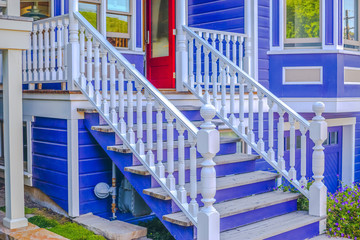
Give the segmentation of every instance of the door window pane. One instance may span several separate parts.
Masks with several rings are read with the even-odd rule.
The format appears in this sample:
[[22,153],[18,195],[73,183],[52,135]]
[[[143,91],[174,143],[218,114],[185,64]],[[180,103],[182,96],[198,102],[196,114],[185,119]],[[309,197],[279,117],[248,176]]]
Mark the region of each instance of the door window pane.
[[152,0],[151,3],[151,42],[152,56],[153,58],[160,57],[169,56],[169,33],[168,4],[168,0]]
[[286,0],[286,38],[290,39],[291,38],[320,38],[320,0]]
[[344,20],[344,38],[347,40],[352,40],[357,41],[358,39],[358,5],[357,0],[344,0],[344,14],[343,12]]
[[95,28],[97,28],[97,5],[93,4],[83,3],[79,3],[79,11],[88,22]]
[[107,5],[108,10],[114,11],[125,12],[130,12],[130,4],[129,0],[108,0]]

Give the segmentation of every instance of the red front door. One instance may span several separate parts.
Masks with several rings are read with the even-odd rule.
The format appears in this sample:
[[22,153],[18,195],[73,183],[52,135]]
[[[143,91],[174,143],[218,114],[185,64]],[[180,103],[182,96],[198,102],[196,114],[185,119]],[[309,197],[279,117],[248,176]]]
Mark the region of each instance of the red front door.
[[175,88],[175,37],[173,33],[175,28],[175,0],[147,0],[147,44],[146,48],[147,60],[147,77],[154,86],[158,88]]

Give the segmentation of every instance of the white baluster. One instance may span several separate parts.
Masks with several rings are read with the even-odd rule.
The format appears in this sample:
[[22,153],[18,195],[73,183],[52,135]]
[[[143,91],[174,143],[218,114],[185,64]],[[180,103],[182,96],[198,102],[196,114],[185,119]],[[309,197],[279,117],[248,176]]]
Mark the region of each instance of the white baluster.
[[56,80],[56,69],[55,71],[56,63],[56,48],[55,41],[56,43],[55,35],[56,21],[51,21],[50,27],[51,25],[50,32],[50,37],[51,51],[50,55],[51,73],[51,80]]
[[291,180],[295,183],[298,183],[296,174],[295,165],[295,138],[296,140],[295,131],[295,122],[296,122],[292,116],[289,116],[290,128],[290,165],[289,176]]
[[198,217],[197,239],[205,239],[220,240],[220,215],[213,206],[215,201],[216,189],[216,177],[215,162],[212,160],[220,148],[220,135],[212,121],[216,113],[215,109],[212,105],[208,104],[201,107],[200,114],[204,119],[204,123],[200,126],[201,128],[198,134],[198,152],[205,158],[201,164],[202,167],[201,172],[201,189],[202,201],[204,205],[199,212]]
[[243,63],[243,48],[244,38],[242,37],[238,37],[239,45],[239,65],[237,65],[241,68],[240,69],[244,70]]
[[310,124],[310,137],[315,144],[313,149],[312,162],[313,177],[315,181],[310,187],[309,210],[309,214],[315,216],[320,216],[318,217],[326,216],[327,210],[327,189],[322,180],[323,180],[324,176],[323,175],[325,167],[324,148],[322,145],[325,140],[326,140],[328,132],[327,129],[327,124],[324,118],[321,116],[325,109],[325,104],[318,102],[313,105],[313,110],[316,115],[312,120],[313,120]]
[[[216,110],[220,109],[219,108],[218,97],[218,76],[217,65],[218,57],[215,56],[215,54],[212,54],[212,74],[213,98],[213,104]],[[214,42],[215,44],[215,39]]]
[[137,108],[136,112],[137,118],[137,141],[136,148],[138,152],[140,155],[144,155],[144,144],[142,139],[143,137],[143,117],[142,98],[142,92],[143,86],[137,83],[135,85],[137,92],[136,96],[137,104]]
[[126,134],[126,123],[124,119],[125,115],[125,94],[124,87],[125,89],[124,74],[124,67],[123,67],[118,63],[117,67],[118,71],[118,79],[119,79],[118,83],[118,87],[119,95],[118,93],[119,99],[119,118],[118,129],[119,129],[121,134]]
[[306,152],[307,145],[307,141],[306,132],[309,130],[302,125],[300,125],[301,139],[301,175],[300,184],[302,187],[306,187],[307,185],[306,173],[307,171],[306,167],[307,163],[306,164],[307,159],[307,155],[306,157],[307,151]]
[[64,80],[63,65],[63,59],[62,51],[63,43],[62,45],[63,39],[63,38],[62,34],[64,30],[63,29],[62,19],[61,19],[57,21],[57,62],[58,80]]
[[45,80],[51,80],[50,75],[50,46],[49,39],[50,41],[49,32],[49,22],[45,22],[44,32],[44,36],[45,54]]
[[178,138],[178,179],[179,185],[177,193],[177,196],[182,205],[187,203],[187,193],[185,189],[185,146],[184,133],[185,129],[181,124],[177,123],[176,126],[179,135]]
[[85,69],[85,33],[84,35],[85,28],[82,26],[80,26],[80,84],[83,89],[86,89]]
[[231,70],[233,71],[230,74],[231,78],[230,85],[230,114],[229,121],[232,126],[234,126],[236,125],[235,108],[235,91],[236,75],[235,71]]
[[189,61],[189,76],[188,83],[193,90],[194,88],[194,38],[190,37],[188,37],[189,45],[189,55],[188,53]]
[[254,127],[254,87],[250,85],[249,87],[248,85],[249,91],[249,98],[248,103],[249,107],[249,111],[248,116],[249,114],[248,120],[249,118],[248,138],[251,142],[251,143],[255,144],[255,136],[253,131]]
[[38,53],[37,55],[38,48],[37,44],[38,40],[37,38],[38,34],[38,27],[35,23],[33,26],[33,32],[32,36],[33,40],[32,42],[33,44],[32,48],[33,50],[33,54],[32,59],[34,60],[32,61],[33,67],[33,79],[34,81],[38,81],[39,80],[38,71],[38,64],[37,66],[38,60],[37,62]]
[[162,162],[163,160],[163,117],[162,113],[163,107],[159,104],[157,102],[156,107],[157,111],[156,120],[157,125],[156,129],[157,133],[157,152],[156,150],[157,161],[156,172],[159,177],[162,181],[166,181],[164,180],[165,176],[165,168]]
[[265,151],[265,147],[263,139],[264,126],[263,109],[263,102],[264,94],[260,92],[258,92],[258,129],[258,139],[259,137],[257,144],[258,150],[259,148],[261,152],[263,152]]
[[147,138],[146,151],[146,158],[147,162],[150,167],[154,167],[154,155],[152,151],[153,147],[153,120],[152,116],[153,112],[153,106],[152,97],[150,93],[146,91],[146,98],[147,102],[146,107],[146,117],[147,127],[146,131],[147,135],[146,140]]
[[226,51],[226,56],[229,60],[231,59],[230,54],[230,35],[226,35],[225,37]]
[[110,59],[110,117],[109,115],[111,123],[116,126],[118,119],[117,121],[116,102],[116,87],[115,82],[116,80],[115,58],[111,56]]
[[108,77],[107,68],[108,70],[107,52],[106,50],[102,48],[101,50],[101,54],[102,60],[101,59],[102,77],[102,101],[101,110],[103,111],[104,115],[108,116],[109,114],[108,94]]
[[128,82],[127,85],[127,100],[128,102],[127,107],[128,105],[127,118],[128,124],[127,139],[130,143],[131,144],[135,144],[135,134],[133,130],[134,122],[134,118],[133,93],[133,83],[132,85],[133,77],[131,76],[132,75],[128,76],[129,74],[126,74]]
[[201,65],[201,47],[202,45],[200,43],[196,42],[196,76],[196,82],[197,86],[196,87],[196,91],[199,96],[202,96],[202,88],[201,83],[202,85]]
[[223,48],[224,35],[222,34],[217,35],[219,36],[219,52],[222,54],[224,54],[224,46]]
[[[28,81],[32,81],[33,80],[32,73],[32,52],[31,54],[32,48],[32,41],[30,36],[29,40],[29,44],[30,48],[27,51],[27,69],[28,77]],[[33,90],[34,89],[30,89],[30,84],[29,86],[29,90]]]
[[100,46],[99,42],[94,39],[94,84],[95,90],[94,97],[94,101],[96,105],[97,106],[101,106],[101,102],[100,85],[100,51],[99,46]]
[[68,30],[69,24],[69,19],[67,18],[64,19],[63,32],[63,46],[64,46],[63,50],[64,54],[64,65],[63,70],[64,68],[64,73],[67,73],[68,66],[67,59],[68,50],[67,52],[67,46],[69,42],[69,28]]
[[205,87],[204,100],[207,102],[205,103],[210,103],[209,85],[209,55],[210,51],[204,47],[205,68],[204,81],[204,89]]
[[[92,82],[92,77],[93,63],[92,56],[93,58],[92,49],[92,35],[87,31],[86,30],[86,35],[87,43],[86,41],[87,55],[86,63],[87,69],[87,85],[86,90],[90,98],[93,98],[94,94],[94,88]],[[115,71],[115,67],[114,70]],[[115,76],[115,72],[114,73]]]
[[267,153],[268,156],[270,160],[271,161],[275,164],[276,164],[275,157],[275,153],[273,148],[274,146],[274,111],[273,109],[274,103],[269,97],[267,103],[269,108],[268,119],[268,135],[269,149]]
[[43,38],[44,40],[43,33],[44,29],[43,24],[39,24],[39,33],[38,37],[39,43],[39,76],[39,80],[42,81],[44,80],[44,47]]
[[[26,83],[27,81],[26,66],[27,62],[26,61],[26,52],[24,49],[22,52],[22,79],[23,83]],[[3,60],[1,59],[0,59],[1,62]]]
[[227,118],[226,101],[226,75],[227,77],[226,69],[226,65],[222,62],[221,61],[219,62],[220,68],[221,86],[221,108],[220,112],[221,116],[225,119],[229,119]]
[[[278,125],[278,166],[283,173],[285,170],[284,150],[284,115],[285,111],[279,106],[278,107],[279,120]],[[282,181],[281,177],[280,177],[277,182],[277,183],[279,187],[282,183]]]
[[197,217],[199,206],[196,199],[197,197],[197,156],[196,143],[196,139],[193,135],[189,135],[190,151],[190,196],[191,200],[189,204],[189,210],[192,215],[192,216]]
[[245,81],[243,77],[240,77],[239,94],[239,124],[238,129],[241,134],[245,134],[245,127],[244,116],[245,98]]
[[165,117],[166,115],[167,125],[167,169],[168,175],[166,179],[166,184],[170,191],[174,191],[176,190],[175,185],[175,178],[173,174],[174,170],[174,129],[173,122],[174,118],[170,113],[166,112]]
[[233,44],[232,47],[233,58],[232,60],[235,65],[237,65],[237,46],[236,42],[237,38],[236,36],[231,36],[231,40]]

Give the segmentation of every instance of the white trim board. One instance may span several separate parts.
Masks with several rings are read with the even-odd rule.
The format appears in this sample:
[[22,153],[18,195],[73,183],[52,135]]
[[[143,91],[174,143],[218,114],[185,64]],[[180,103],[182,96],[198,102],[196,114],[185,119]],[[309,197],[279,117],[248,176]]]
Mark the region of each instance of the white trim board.
[[360,98],[281,98],[281,100],[287,104],[291,108],[296,112],[309,113],[313,113],[312,106],[315,102],[324,102],[325,106],[325,113],[335,113],[356,112],[360,112]]
[[[323,67],[321,66],[300,66],[298,67],[283,67],[282,70],[282,84],[285,85],[322,85],[323,83]],[[320,81],[318,82],[309,82],[305,81],[293,82],[287,82],[286,79],[286,70],[305,70],[303,71],[310,70],[316,70],[316,69],[320,70]]]

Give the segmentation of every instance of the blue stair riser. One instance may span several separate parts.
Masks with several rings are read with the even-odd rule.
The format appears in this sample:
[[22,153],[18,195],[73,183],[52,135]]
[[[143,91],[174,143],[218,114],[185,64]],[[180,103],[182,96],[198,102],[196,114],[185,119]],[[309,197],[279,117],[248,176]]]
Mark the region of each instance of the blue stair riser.
[[257,209],[243,213],[223,218],[221,218],[220,227],[221,231],[225,231],[241,226],[249,224],[267,219],[285,214],[296,211],[297,209],[297,200],[290,201],[274,205],[263,208]]
[[302,240],[311,238],[319,235],[319,222],[317,222],[310,224],[284,233],[265,239],[268,240],[282,240],[286,239],[297,240]]
[[[217,203],[218,202],[227,201],[253,195],[254,194],[258,194],[267,192],[272,191],[275,186],[275,180],[270,180],[268,181],[260,182],[252,184],[225,189],[217,190],[215,197]],[[202,197],[200,193],[197,196],[197,201],[199,204],[199,206],[203,206],[203,203],[201,201]],[[179,212],[180,210],[175,204],[174,212]],[[188,202],[190,202],[190,197],[187,198]],[[171,201],[173,200],[169,200],[167,201]]]
[[[217,165],[215,166],[216,172],[217,177],[220,177],[228,175],[251,172],[255,170],[255,161],[245,161],[247,162],[242,162],[236,163]],[[185,180],[186,182],[190,182],[190,170],[188,169],[186,170],[185,171]],[[201,168],[197,168],[197,180],[200,181],[201,177]],[[177,180],[178,178],[178,171],[175,171],[173,175]],[[160,187],[160,185],[155,181],[154,180],[154,185],[151,186],[153,187]],[[165,176],[167,177],[168,174],[166,172]]]

